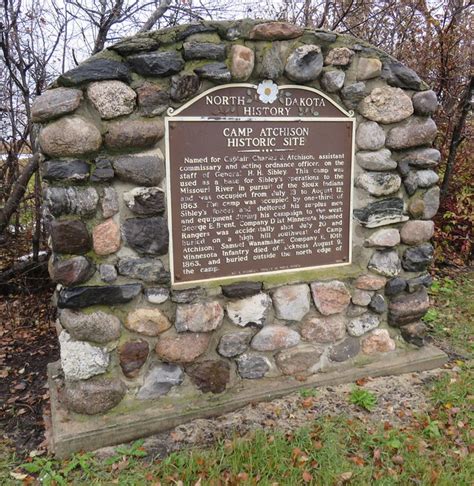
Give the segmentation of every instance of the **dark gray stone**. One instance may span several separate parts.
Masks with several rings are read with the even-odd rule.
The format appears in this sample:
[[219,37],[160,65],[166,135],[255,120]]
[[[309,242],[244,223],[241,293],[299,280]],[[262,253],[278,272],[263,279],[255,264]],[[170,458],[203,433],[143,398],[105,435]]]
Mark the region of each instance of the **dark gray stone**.
[[421,90],[423,86],[423,83],[419,77],[414,71],[395,60],[384,62],[381,76],[389,85],[406,89]]
[[86,226],[82,221],[76,220],[59,221],[55,219],[50,226],[50,234],[52,242],[52,248],[55,253],[72,254],[86,254],[92,247],[92,242]]
[[179,53],[172,51],[165,51],[161,52],[151,52],[136,54],[128,57],[127,62],[134,71],[143,76],[168,76],[176,73],[182,70],[184,66],[184,61]]
[[416,191],[418,187],[418,183],[417,172],[415,171],[410,170],[404,179],[403,183],[407,193],[409,196],[413,195]]
[[410,294],[404,293],[399,294],[393,298],[389,304],[388,313],[388,321],[390,325],[397,327],[403,326],[410,323],[418,320],[422,318],[429,308],[429,299],[426,288],[422,287],[415,292]]
[[226,83],[231,81],[231,74],[225,63],[221,62],[216,63],[211,63],[195,69],[194,71],[199,77],[203,79],[207,79],[213,81],[217,83]]
[[404,279],[400,277],[396,277],[391,279],[386,283],[385,288],[385,294],[388,296],[393,296],[398,294],[402,292],[406,289],[407,285],[407,281]]
[[321,72],[323,67],[323,57],[320,47],[315,45],[304,45],[297,48],[289,57],[286,64],[285,71],[287,77],[293,81],[302,83],[317,79]]
[[248,349],[250,341],[253,335],[252,333],[242,331],[240,332],[236,332],[223,335],[220,340],[217,351],[221,355],[228,358],[234,357],[239,355],[243,353]]
[[215,394],[224,392],[227,385],[230,379],[230,365],[227,361],[221,360],[209,360],[191,365],[186,368],[186,372],[190,377],[192,382],[204,393],[210,392]]
[[368,311],[367,307],[363,306],[355,305],[351,303],[348,307],[346,313],[348,317],[358,317],[362,315]]
[[161,214],[166,210],[165,199],[165,194],[163,190],[158,187],[139,187],[125,193],[124,193],[123,198],[128,208],[134,213],[141,216],[152,216]]
[[185,27],[183,31],[176,34],[176,40],[177,42],[181,41],[190,36],[195,34],[216,32],[216,28],[211,26],[197,23],[195,24],[191,24]]
[[341,90],[341,94],[344,104],[350,109],[355,109],[360,101],[367,95],[366,86],[364,82],[358,82],[353,84],[346,86]]
[[139,34],[132,37],[126,38],[109,47],[109,49],[114,51],[122,55],[128,55],[140,52],[152,51],[158,48],[160,44],[158,40],[152,38],[146,34],[142,35]]
[[166,272],[161,261],[157,259],[147,258],[120,258],[118,265],[118,271],[120,275],[142,280],[151,283],[166,283],[169,279],[168,271]]
[[144,384],[140,389],[137,395],[137,399],[152,399],[167,394],[171,389],[174,386],[180,385],[184,378],[183,370],[178,366],[174,364],[162,364],[158,364],[151,368],[145,378]]
[[408,293],[412,293],[418,290],[422,287],[430,288],[433,282],[433,278],[430,274],[426,273],[426,274],[421,275],[412,279],[409,279],[407,283],[408,285]]
[[418,148],[403,153],[399,161],[399,165],[402,162],[419,169],[435,168],[439,163],[441,156],[441,154],[439,150],[432,148]]
[[365,207],[361,209],[354,209],[354,217],[359,221],[361,225],[371,228],[409,220],[407,216],[403,215],[404,204],[402,199],[398,198],[386,198],[369,204]]
[[317,30],[313,32],[313,35],[319,40],[326,43],[331,43],[335,42],[337,38],[337,34],[332,33],[324,31],[317,31]]
[[248,354],[241,354],[236,360],[239,374],[242,378],[251,379],[256,379],[263,378],[270,369],[270,365],[268,359],[263,356]]
[[99,268],[99,272],[100,274],[101,280],[107,283],[111,283],[115,281],[117,278],[117,271],[114,265],[106,264],[101,264]]
[[130,301],[141,293],[142,284],[125,284],[127,285],[103,286],[87,286],[64,289],[60,290],[58,298],[58,308],[78,308],[89,307],[95,305],[111,305],[125,303]]
[[58,80],[59,83],[65,86],[72,86],[87,82],[118,79],[127,83],[130,81],[130,72],[127,66],[121,62],[113,60],[101,58],[95,58],[87,61],[61,75]]
[[49,160],[42,164],[41,169],[43,180],[52,181],[83,182],[88,180],[89,176],[89,164],[82,160]]
[[383,313],[387,310],[387,306],[386,302],[384,298],[381,294],[375,294],[372,298],[370,303],[369,304],[369,308],[373,311],[379,314]]
[[340,343],[332,347],[329,353],[330,360],[337,362],[342,362],[354,357],[359,353],[360,349],[360,344],[359,339],[353,337],[349,337]]
[[139,253],[147,255],[165,255],[168,251],[169,238],[167,222],[163,217],[158,216],[149,218],[133,218],[125,220],[122,226],[123,234],[128,245]]
[[118,178],[126,182],[131,182],[145,186],[155,186],[160,183],[164,175],[164,171],[163,158],[160,151],[156,151],[156,153],[130,155],[119,157],[113,160],[113,167]]
[[321,83],[325,91],[332,93],[339,91],[343,87],[345,78],[345,72],[340,70],[329,70],[324,72],[321,79]]
[[171,290],[171,301],[176,303],[183,304],[193,303],[199,300],[205,296],[205,292],[203,288],[199,287],[195,287],[197,288],[193,288],[181,290]]
[[236,283],[227,285],[221,287],[223,295],[229,298],[244,298],[252,296],[257,294],[261,292],[262,288],[262,282],[240,282]]
[[81,189],[74,187],[48,187],[44,194],[44,203],[53,216],[59,216],[65,214],[74,214],[85,217],[89,217],[94,215],[99,201],[99,197],[95,188],[90,187]]
[[200,83],[199,76],[193,73],[183,73],[172,76],[171,81],[171,88],[170,93],[171,97],[174,101],[181,102],[186,100],[196,94],[199,89]]
[[436,93],[433,90],[423,91],[424,92],[415,93],[412,98],[412,101],[415,112],[415,114],[423,116],[429,116],[433,114],[437,110],[438,106],[438,102]]
[[170,104],[170,96],[168,92],[160,86],[155,85],[151,83],[147,82],[136,89],[138,97],[138,104],[141,112],[144,116],[151,117],[160,115],[166,111]]
[[64,397],[66,406],[70,411],[81,414],[92,415],[103,413],[111,409],[117,405],[125,395],[126,391],[126,387],[121,380],[116,378],[104,377],[94,377],[87,380],[71,381],[66,382],[64,390]]
[[425,342],[425,337],[427,333],[427,327],[422,321],[419,321],[403,326],[400,329],[402,336],[406,341],[419,347],[424,346]]
[[226,56],[226,44],[220,44],[204,42],[184,42],[183,45],[184,53],[184,57],[186,60],[201,59],[208,59],[217,61],[221,61],[225,60]]
[[404,253],[402,259],[402,265],[405,270],[413,272],[424,271],[432,261],[434,250],[433,246],[429,243],[424,243],[420,245],[415,247],[407,248]]
[[95,162],[95,167],[90,178],[90,182],[108,182],[114,178],[114,172],[111,161],[108,159],[97,159]]
[[52,257],[49,262],[48,268],[50,277],[53,282],[59,283],[67,287],[70,286],[83,283],[91,278],[95,272],[95,267],[91,261],[87,257],[81,256],[74,257],[64,260],[59,260],[58,258]]

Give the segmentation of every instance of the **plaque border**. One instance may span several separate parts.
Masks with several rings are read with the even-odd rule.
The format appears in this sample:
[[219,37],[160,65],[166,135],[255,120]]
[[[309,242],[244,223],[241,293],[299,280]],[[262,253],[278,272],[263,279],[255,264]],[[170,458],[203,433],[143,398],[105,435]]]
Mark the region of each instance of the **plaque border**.
[[[293,273],[352,265],[353,221],[354,177],[356,119],[353,111],[347,111],[326,95],[318,90],[307,86],[293,85],[278,85],[279,89],[303,89],[321,96],[330,102],[346,116],[336,117],[303,117],[299,116],[283,117],[253,117],[231,116],[176,116],[197,101],[210,93],[230,87],[247,87],[256,89],[257,85],[246,83],[233,83],[215,87],[203,92],[177,109],[171,107],[167,110],[167,114],[164,118],[165,126],[165,151],[166,183],[166,205],[169,239],[169,247],[168,252],[171,283],[172,288],[182,288],[197,284],[208,284],[229,280],[233,281],[250,277],[263,277],[286,273]],[[169,123],[177,121],[199,122],[219,122],[223,121],[234,122],[250,121],[254,122],[263,121],[303,121],[315,122],[350,122],[352,126],[350,193],[349,244],[349,256],[347,262],[313,266],[249,273],[204,279],[188,280],[184,282],[176,282],[174,270],[173,227],[171,205],[170,151],[169,134]]]

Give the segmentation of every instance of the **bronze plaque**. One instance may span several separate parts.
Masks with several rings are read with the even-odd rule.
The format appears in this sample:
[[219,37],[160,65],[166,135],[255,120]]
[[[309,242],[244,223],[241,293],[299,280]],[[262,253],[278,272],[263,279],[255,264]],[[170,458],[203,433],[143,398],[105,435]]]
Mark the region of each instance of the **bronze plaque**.
[[[349,264],[351,257],[351,211],[353,140],[354,119],[318,92],[294,86],[279,89],[276,100],[262,102],[255,86],[233,85],[211,91],[213,98],[207,93],[167,118],[168,213],[171,242],[170,265],[173,285],[231,277],[306,269],[323,266]],[[264,110],[263,117],[254,114],[263,112],[255,108],[288,108],[282,115],[281,110]]]

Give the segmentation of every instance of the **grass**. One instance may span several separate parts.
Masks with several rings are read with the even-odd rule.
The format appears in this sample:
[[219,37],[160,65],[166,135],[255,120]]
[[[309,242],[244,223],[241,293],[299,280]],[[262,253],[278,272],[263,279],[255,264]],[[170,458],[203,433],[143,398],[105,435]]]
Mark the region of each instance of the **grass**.
[[15,459],[8,455],[2,458],[0,484],[15,484],[9,472],[29,476],[33,473],[42,477],[42,484],[49,485],[55,484],[94,485],[107,484],[134,485],[216,485],[233,484],[289,485],[310,484],[333,485],[350,483],[356,485],[373,484],[377,485],[430,484],[466,486],[471,484],[474,473],[473,455],[469,454],[470,432],[474,426],[471,392],[474,388],[473,374],[468,364],[463,364],[458,373],[447,374],[430,386],[428,392],[432,398],[433,406],[429,414],[421,414],[402,426],[357,419],[342,416],[322,417],[292,434],[256,432],[249,437],[220,442],[209,450],[192,450],[175,453],[162,460],[147,456],[139,441],[131,446],[117,448],[115,456],[99,462],[92,454],[77,454],[67,461],[56,461],[47,457],[36,457],[21,467],[15,468]]
[[[319,417],[303,428],[289,434],[258,431],[246,437],[238,437],[221,442],[206,450],[195,449],[173,453],[163,460],[148,454],[140,440],[131,445],[118,447],[112,457],[100,461],[91,453],[75,455],[68,460],[58,461],[48,456],[31,457],[25,462],[13,454],[11,444],[0,444],[0,484],[31,484],[40,478],[43,485],[92,485],[114,484],[135,486],[146,485],[210,486],[215,485],[346,485],[412,485],[469,486],[474,476],[474,462],[472,434],[474,427],[474,379],[472,361],[456,361],[453,370],[444,373],[425,388],[431,402],[429,411],[405,420],[402,424],[382,423],[372,420],[369,412],[377,406],[377,396],[356,386],[347,399],[352,403],[369,411],[363,419],[341,415]],[[472,351],[473,291],[473,272],[455,279],[445,278],[436,281],[430,293],[436,304],[434,310],[425,319],[434,336],[465,355]],[[309,389],[300,391],[301,398],[313,399],[315,392]]]
[[474,272],[470,271],[452,278],[446,277],[435,280],[429,292],[435,304],[428,312],[423,319],[430,328],[430,334],[437,340],[447,343],[458,353],[474,357]]

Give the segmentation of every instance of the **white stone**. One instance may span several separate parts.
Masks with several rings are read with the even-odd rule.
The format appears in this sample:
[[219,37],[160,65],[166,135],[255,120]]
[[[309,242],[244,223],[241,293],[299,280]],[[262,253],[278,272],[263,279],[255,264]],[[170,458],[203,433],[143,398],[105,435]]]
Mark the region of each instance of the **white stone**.
[[269,309],[272,303],[271,298],[266,294],[260,293],[253,296],[227,303],[226,309],[229,319],[235,324],[244,327],[248,324],[251,323],[261,326],[265,325]]
[[106,349],[92,345],[87,342],[81,341],[73,341],[68,332],[62,331],[59,337],[60,348],[61,366],[66,379],[71,380],[84,380],[89,378],[106,372],[109,362],[110,357]]
[[363,188],[365,190],[371,195],[376,196],[380,196],[389,195],[395,193],[399,190],[402,181],[398,174],[386,172],[367,172],[358,176],[355,182],[357,187]]
[[287,320],[299,321],[306,315],[310,308],[310,290],[308,285],[304,284],[294,285],[281,287],[274,291],[272,295],[272,298],[276,313],[277,318]]

